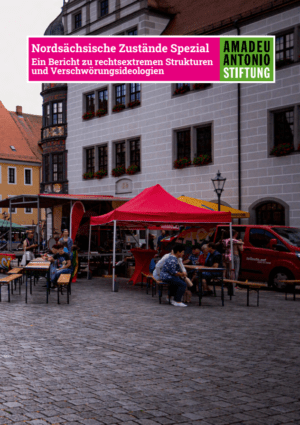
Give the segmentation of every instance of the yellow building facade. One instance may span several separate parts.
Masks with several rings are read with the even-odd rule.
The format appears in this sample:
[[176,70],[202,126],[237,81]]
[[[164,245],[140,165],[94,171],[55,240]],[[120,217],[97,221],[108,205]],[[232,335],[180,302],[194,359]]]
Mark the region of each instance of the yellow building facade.
[[[18,195],[22,195],[26,194],[31,195],[36,195],[39,193],[40,175],[40,167],[35,164],[27,163],[22,163],[12,162],[4,163],[0,159],[0,200]],[[33,208],[14,208],[10,213],[9,209],[0,208],[1,218],[5,217],[6,212],[8,217],[12,213],[12,222],[23,225],[30,225],[37,224],[38,216],[37,209]]]
[[[41,137],[42,117],[37,115],[23,114],[21,105],[16,107],[16,112],[8,111],[0,100],[0,200],[19,195],[38,195],[40,191],[40,174],[42,158],[41,149],[38,144]],[[12,222],[21,225],[36,225],[38,221],[38,214],[36,208],[26,208],[25,204],[23,208],[12,208],[12,212],[5,208],[0,209],[0,219],[8,219],[11,213]]]

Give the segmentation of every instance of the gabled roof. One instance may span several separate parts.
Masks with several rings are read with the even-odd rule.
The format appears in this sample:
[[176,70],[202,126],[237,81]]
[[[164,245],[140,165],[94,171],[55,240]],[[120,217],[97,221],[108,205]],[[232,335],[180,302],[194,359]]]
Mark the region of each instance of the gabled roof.
[[231,0],[162,0],[148,0],[148,7],[161,13],[173,15],[168,25],[162,35],[181,35],[204,34],[214,29],[233,25],[236,20],[240,21],[247,18],[257,16],[268,10],[275,10],[290,4],[299,2],[295,0]]
[[[8,111],[0,100],[0,159],[4,159],[14,161],[24,161],[40,163],[41,161],[41,150],[37,144],[41,137],[42,117],[40,116],[22,113],[18,114],[15,112]],[[11,146],[12,146],[16,149],[12,150]]]
[[107,224],[117,221],[117,224],[126,227],[135,226],[139,225],[143,227],[151,223],[174,223],[178,224],[197,223],[227,223],[231,222],[231,214],[228,212],[220,212],[210,211],[187,204],[178,200],[166,191],[158,184],[143,190],[139,195],[129,201],[113,211],[104,215],[96,217],[91,217],[90,224],[93,226]]

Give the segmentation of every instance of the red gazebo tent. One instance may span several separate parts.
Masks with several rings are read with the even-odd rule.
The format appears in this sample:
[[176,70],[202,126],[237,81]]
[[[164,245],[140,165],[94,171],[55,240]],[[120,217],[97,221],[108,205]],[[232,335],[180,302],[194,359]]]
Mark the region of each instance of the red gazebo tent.
[[91,217],[90,222],[90,232],[89,245],[91,240],[91,227],[101,225],[111,225],[114,227],[113,246],[113,289],[114,291],[115,269],[115,264],[116,226],[118,226],[135,229],[140,228],[148,228],[154,225],[171,224],[178,224],[183,225],[192,224],[215,223],[230,223],[230,236],[232,240],[231,216],[231,212],[218,212],[196,207],[180,201],[174,197],[157,184],[144,190],[138,195],[118,208],[102,216]]

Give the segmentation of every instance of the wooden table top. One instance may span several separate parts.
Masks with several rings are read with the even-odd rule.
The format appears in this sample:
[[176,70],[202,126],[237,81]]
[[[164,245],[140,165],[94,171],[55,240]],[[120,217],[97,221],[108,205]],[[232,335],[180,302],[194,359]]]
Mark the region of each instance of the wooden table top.
[[193,269],[198,270],[204,270],[202,271],[208,270],[208,271],[212,270],[216,271],[225,270],[224,268],[218,268],[210,267],[199,265],[184,265],[185,268]]
[[49,262],[30,262],[29,264],[25,266],[25,269],[35,269],[39,270],[39,269],[43,270],[48,270],[50,267],[51,263]]

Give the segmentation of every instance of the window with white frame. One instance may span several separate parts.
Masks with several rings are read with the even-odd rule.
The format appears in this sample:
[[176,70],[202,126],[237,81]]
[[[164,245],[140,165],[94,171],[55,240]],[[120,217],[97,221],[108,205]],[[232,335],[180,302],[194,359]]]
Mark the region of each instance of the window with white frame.
[[27,206],[24,210],[25,214],[32,214],[33,212],[32,208],[28,207]]
[[25,168],[24,171],[24,184],[27,185],[32,185],[32,171],[31,167],[29,170],[29,168]]
[[8,167],[8,184],[16,184],[16,167]]
[[[12,209],[8,209],[9,213],[12,214],[16,214],[17,212],[17,208],[13,207],[10,208]],[[11,198],[12,197],[16,195],[8,195],[8,198]]]

